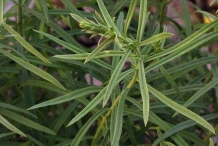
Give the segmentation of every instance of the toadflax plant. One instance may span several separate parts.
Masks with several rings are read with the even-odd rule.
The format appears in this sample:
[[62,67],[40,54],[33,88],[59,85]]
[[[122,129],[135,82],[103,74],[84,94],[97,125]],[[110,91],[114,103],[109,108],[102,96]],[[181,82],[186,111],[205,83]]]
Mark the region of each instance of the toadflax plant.
[[[47,59],[37,51],[17,33],[1,18],[1,25],[25,48],[38,58],[45,62],[43,65],[56,67],[60,76],[56,79],[44,71],[40,70],[35,66],[26,61],[22,60],[20,56],[16,56],[0,48],[0,52],[24,67],[26,69],[34,73],[48,81],[47,86],[42,85],[43,82],[28,82],[25,84],[33,86],[37,85],[44,88],[61,94],[61,96],[31,106],[28,110],[40,111],[41,109],[50,107],[57,105],[60,112],[60,118],[57,118],[49,129],[37,124],[37,130],[53,134],[56,132],[57,136],[46,136],[48,140],[44,140],[45,145],[69,145],[74,146],[83,145],[100,146],[137,145],[145,145],[145,137],[151,137],[150,141],[153,146],[158,145],[174,145],[187,146],[193,143],[197,145],[213,145],[211,138],[216,132],[217,126],[212,126],[208,121],[218,118],[217,114],[202,114],[196,113],[196,109],[202,108],[201,104],[193,103],[200,99],[206,92],[215,87],[218,82],[217,77],[205,85],[200,84],[200,81],[205,78],[205,75],[201,75],[196,79],[190,80],[191,77],[186,74],[211,61],[216,61],[217,57],[211,56],[186,62],[178,63],[181,57],[195,49],[204,45],[218,36],[218,32],[215,28],[218,23],[217,19],[201,28],[193,33],[190,24],[185,24],[187,37],[182,41],[174,45],[169,39],[174,35],[167,32],[167,27],[158,24],[156,28],[154,27],[157,17],[151,17],[147,10],[147,0],[132,0],[129,4],[128,13],[121,12],[116,17],[112,17],[108,11],[102,0],[96,0],[99,8],[100,12],[95,11],[93,17],[86,18],[69,0],[63,0],[64,4],[71,10],[70,16],[77,21],[82,31],[92,36],[90,37],[100,36],[97,46],[93,51],[89,52],[80,45],[66,32],[61,29],[52,21],[48,19],[48,11],[43,4],[46,17],[35,11],[24,7],[27,12],[36,17],[53,29],[58,33],[54,35],[38,30],[34,30],[43,38],[44,36],[64,47],[72,53],[64,54],[56,54],[51,58]],[[67,64],[73,64],[77,67],[83,67],[74,72],[81,75],[85,72],[90,75],[91,85],[86,85],[76,82],[76,78],[72,78],[71,73],[75,71]],[[195,131],[194,126],[199,126],[202,131],[206,131],[207,135],[203,140],[199,136],[195,136]],[[26,136],[23,132],[16,128],[8,128],[4,118],[0,115],[0,120],[2,124],[12,131],[21,135]],[[140,8],[137,25],[132,23],[136,21],[134,13],[137,6]],[[102,82],[102,86],[93,86],[93,78],[96,78]],[[67,103],[71,104],[65,109],[59,104]],[[40,61],[32,59],[28,55],[28,59],[33,62]],[[62,125],[67,127],[61,135],[59,132],[63,131]],[[180,78],[184,76],[187,77],[184,81]],[[79,129],[75,132],[71,132],[72,129]],[[68,119],[70,115],[74,115],[72,119]],[[121,1],[117,4],[127,4]],[[156,131],[154,135],[150,136],[154,130]],[[181,0],[184,8],[185,1]],[[192,130],[185,130],[190,127]],[[186,17],[186,22],[190,23]],[[59,65],[64,62],[64,66]],[[68,79],[63,81],[63,77]],[[192,94],[195,89],[196,93]],[[151,18],[156,19],[150,21]],[[134,25],[136,29],[132,28]],[[0,114],[4,115],[2,111]]]
[[[101,36],[98,46],[90,53],[83,52],[71,45],[55,38],[53,36],[37,31],[64,46],[72,49],[77,54],[57,55],[53,57],[68,60],[85,60],[84,63],[92,62],[97,64],[104,68],[104,64],[98,59],[101,58],[112,57],[112,63],[109,69],[112,72],[110,78],[104,82],[102,88],[98,93],[68,124],[69,126],[75,123],[91,111],[95,111],[95,113],[80,130],[74,139],[71,145],[73,146],[78,145],[93,122],[98,119],[98,125],[97,130],[93,137],[91,145],[95,146],[96,145],[109,143],[114,146],[119,145],[121,139],[125,121],[124,122],[124,117],[133,115],[136,119],[141,118],[144,122],[144,127],[149,128],[151,124],[148,124],[149,122],[159,126],[161,130],[168,131],[173,126],[170,124],[165,122],[150,109],[150,101],[151,97],[160,101],[175,111],[192,120],[212,133],[215,133],[214,128],[202,117],[190,110],[186,108],[197,99],[193,96],[183,105],[181,105],[171,99],[147,83],[148,78],[147,74],[154,69],[159,68],[161,72],[177,93],[181,92],[173,78],[168,72],[163,65],[175,59],[217,36],[217,32],[204,33],[217,25],[217,21],[215,21],[196,32],[181,42],[167,49],[164,49],[165,39],[170,37],[174,34],[168,33],[166,27],[164,27],[163,32],[159,33],[160,29],[157,28],[156,32],[150,37],[144,40],[144,36],[146,21],[149,15],[147,12],[147,0],[140,0],[140,8],[137,32],[135,37],[127,33],[137,2],[138,1],[132,0],[124,23],[123,13],[121,12],[115,23],[115,18],[111,18],[102,0],[97,0],[102,16],[97,11],[91,20],[84,17],[80,14],[71,13],[71,15],[79,24],[82,29],[93,36],[97,35]],[[84,96],[83,93],[79,92],[80,96],[75,94],[72,98],[66,98],[66,95],[41,103],[30,108],[32,109],[64,102]],[[188,145],[182,137],[183,136],[177,134],[171,137],[176,144]],[[128,69],[122,72],[124,65],[129,58],[131,64]],[[138,96],[142,99],[134,98],[131,93],[135,90],[139,90]],[[153,46],[153,50],[148,53],[145,53],[151,46]],[[102,103],[102,107],[97,109],[94,107]],[[114,44],[113,49],[107,48]],[[136,141],[130,137],[136,146]],[[92,88],[93,92],[96,92],[95,87]],[[127,129],[128,133],[131,132],[131,129]],[[99,144],[99,142],[102,137],[104,138]],[[101,42],[102,38],[106,39]],[[124,84],[120,87],[120,83]],[[156,141],[153,145],[157,145]],[[90,86],[86,89],[89,90]]]

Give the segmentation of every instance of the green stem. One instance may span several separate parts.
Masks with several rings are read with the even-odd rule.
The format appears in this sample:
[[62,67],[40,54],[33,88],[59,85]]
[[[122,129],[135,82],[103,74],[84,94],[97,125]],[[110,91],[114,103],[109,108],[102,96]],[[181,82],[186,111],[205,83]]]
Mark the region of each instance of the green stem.
[[112,111],[115,106],[116,105],[117,105],[121,97],[121,95],[119,95],[113,103],[112,105],[106,114],[103,118],[99,126],[98,127],[98,128],[93,139],[91,146],[95,146],[99,136],[102,128],[103,128],[103,126],[107,120],[107,119],[111,114]]
[[[122,92],[116,99],[113,103],[112,105],[106,114],[101,121],[100,125],[99,125],[97,130],[94,136],[91,146],[95,146],[99,137],[99,136],[101,132],[101,130],[106,122],[108,117],[110,116],[112,111],[114,108],[118,103],[121,97]],[[137,65],[136,70],[132,79],[130,82],[127,87],[128,89],[132,88],[136,81],[137,81],[138,75],[138,67]],[[123,91],[125,91],[124,89]]]

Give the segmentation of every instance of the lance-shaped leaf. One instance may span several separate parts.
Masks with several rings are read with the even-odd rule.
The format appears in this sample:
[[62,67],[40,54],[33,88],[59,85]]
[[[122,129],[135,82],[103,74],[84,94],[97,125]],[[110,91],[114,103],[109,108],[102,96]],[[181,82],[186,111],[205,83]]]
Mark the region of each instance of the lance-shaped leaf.
[[[40,13],[36,11],[33,10],[35,9],[30,9],[26,7],[23,7],[24,9],[32,14],[38,18],[43,22],[52,28],[53,28],[54,31],[57,32],[58,35],[62,38],[69,43],[74,44],[74,46],[81,47],[81,45],[76,41],[75,40],[72,36],[60,27],[57,23],[52,21],[52,20],[47,21],[47,19]],[[82,47],[81,50],[83,49]]]
[[148,86],[149,92],[152,94],[162,102],[171,108],[183,115],[191,119],[200,125],[207,129],[211,132],[215,134],[215,131],[213,127],[204,119],[195,113],[175,102],[164,95],[160,92],[155,89],[149,85]]
[[[85,51],[80,48],[76,47],[76,46],[61,40],[51,35],[40,31],[35,31],[37,32],[44,35],[45,36],[49,38],[59,44],[65,47],[71,51],[75,52],[76,53],[86,53]],[[107,63],[101,60],[93,60],[93,62],[110,70],[113,68]]]
[[48,9],[46,0],[40,0],[40,2],[43,8],[45,15],[45,16],[47,20],[48,21],[49,21],[48,16]]
[[[160,127],[165,131],[171,128],[171,127],[168,123],[164,121],[160,118],[154,113],[151,110],[149,113],[149,122],[154,123],[154,124],[159,126]],[[189,146],[182,138],[179,134],[176,134],[170,137],[178,144],[176,145]],[[143,105],[141,104],[142,103],[132,98],[128,97],[127,96],[127,100],[131,102],[131,103],[137,107],[142,111],[143,109]],[[140,113],[138,114],[135,112],[131,113],[133,114],[137,114],[135,115],[141,118],[143,117]]]
[[190,17],[190,10],[189,12],[188,8],[189,10],[188,5],[186,0],[180,0],[180,4],[182,5],[180,5],[182,9],[183,13],[183,18],[186,34],[188,36],[190,36],[192,33],[192,23]]
[[103,50],[101,49],[103,49],[109,45],[113,40],[113,38],[112,40],[111,38],[106,40],[102,43],[89,54],[86,59],[84,63],[86,63],[92,59],[101,51]]
[[95,16],[97,19],[97,21],[104,25],[106,25],[105,21],[101,18],[100,14],[96,11],[95,12]]
[[73,100],[77,98],[85,96],[101,91],[102,88],[94,86],[90,86],[92,87],[88,87],[77,90],[64,95],[50,100],[43,102],[33,106],[27,110],[37,109],[35,108],[37,108],[49,106],[62,103]]
[[4,103],[0,102],[0,107],[2,108],[6,108],[14,111],[23,113],[31,116],[35,118],[37,118],[35,115],[25,109],[19,108],[19,107]]
[[83,117],[84,116],[89,112],[96,106],[98,105],[96,104],[99,104],[103,98],[103,96],[105,92],[106,88],[105,88],[100,91],[102,92],[99,92],[99,93],[89,104],[85,106],[83,110],[79,113],[68,123],[67,127],[73,124]]
[[78,146],[84,136],[89,129],[90,127],[98,117],[105,113],[108,109],[103,109],[99,111],[90,118],[84,125],[77,134],[75,138],[74,137],[72,144],[71,142],[71,146]]
[[116,67],[114,71],[111,76],[110,80],[108,84],[107,89],[105,93],[103,102],[103,106],[105,106],[107,102],[108,101],[111,94],[113,90],[116,85],[118,78],[123,67],[131,51],[132,50],[126,50],[125,54],[124,55],[119,62]]
[[46,127],[41,125],[26,118],[24,118],[24,117],[12,112],[5,109],[2,109],[0,112],[3,115],[9,118],[22,124],[28,127],[30,127],[37,130],[47,133],[54,135],[56,135],[53,131]]
[[[75,54],[59,55],[54,55],[53,57],[64,59],[69,60],[84,60],[91,54],[89,53],[84,53],[80,54]],[[114,56],[122,56],[126,53],[123,51],[119,51],[109,50],[105,50],[107,51],[98,52],[100,53],[96,54],[97,55],[93,57],[93,59],[102,58]],[[129,56],[135,58],[136,56],[134,54],[130,54]]]
[[27,134],[26,133],[26,137],[36,144],[38,146],[46,146],[43,144],[38,140],[31,136]]
[[0,116],[0,123],[10,130],[24,137],[26,137],[26,135],[21,131],[14,126],[9,122],[1,115]]
[[96,0],[98,4],[104,19],[108,26],[112,27],[115,32],[117,33],[115,34],[120,34],[119,30],[118,29],[112,20],[104,4],[102,0]]
[[167,80],[172,86],[174,88],[178,94],[180,93],[179,89],[176,83],[172,77],[164,67],[165,66],[161,66],[159,67],[161,71]]
[[66,90],[61,84],[61,83],[49,74],[41,69],[40,69],[37,67],[23,60],[18,57],[15,56],[0,48],[0,52],[6,56],[13,60],[28,70],[39,76],[52,83],[58,87],[64,90]]
[[162,33],[158,34],[154,36],[152,36],[152,37],[145,40],[141,42],[140,42],[139,46],[142,46],[151,44],[164,39],[168,38],[173,36],[173,34],[169,33]]
[[137,0],[132,0],[127,14],[124,27],[124,33],[126,36],[127,32],[129,26],[134,13],[137,2]]
[[[200,89],[191,97],[190,96],[189,100],[182,106],[187,107],[197,100],[198,99],[205,93],[211,89],[216,85],[218,84],[218,77],[216,78],[212,81],[209,83],[204,87]],[[174,116],[178,114],[176,113],[175,113]]]
[[136,40],[137,38],[138,42],[141,42],[142,36],[143,35],[146,23],[147,15],[147,0],[140,0],[140,8],[139,17],[139,21],[138,26]]
[[149,94],[148,90],[147,83],[145,75],[143,62],[141,59],[138,64],[139,68],[138,67],[139,73],[139,80],[140,90],[142,98],[143,106],[143,118],[145,126],[147,125],[149,114]]
[[[69,126],[76,122],[84,116],[89,112],[98,104],[101,102],[104,96],[107,86],[101,90],[91,102],[89,102],[89,104],[81,111],[71,120],[67,126]],[[115,82],[118,83],[124,78],[133,72],[133,70],[129,70],[124,72],[119,76],[119,79]]]
[[[176,52],[174,52],[166,57],[165,57],[150,65],[146,68],[145,67],[145,72],[148,72],[174,59],[186,53],[210,40],[218,36],[218,31],[214,31],[214,32],[209,33],[198,39],[194,40],[194,41],[187,44],[186,45],[186,46],[181,47],[181,46],[176,49],[178,50],[173,50]],[[147,59],[146,57],[146,61],[156,59],[154,58],[159,58],[160,56],[158,55],[152,59],[148,57]],[[163,52],[165,52],[164,50]]]
[[[169,129],[170,130],[165,131],[165,133],[159,137],[153,142],[152,146],[155,146],[159,144],[157,143],[159,143],[165,139],[172,136],[174,134],[178,133],[178,132],[187,128],[189,128],[195,125],[197,125],[197,123],[192,120],[189,120],[182,122],[178,124],[177,124]],[[207,115],[203,117],[204,119],[208,121],[214,119],[218,118],[218,115],[216,114],[210,114],[212,115]]]
[[123,123],[123,117],[124,105],[126,97],[129,91],[129,88],[126,88],[121,94],[120,101],[119,101],[116,115],[116,119],[114,132],[113,137],[111,144],[112,146],[116,146],[114,145],[118,146],[119,144],[119,142],[121,135]]
[[[202,40],[201,36],[206,32],[216,26],[217,26],[218,20],[216,20],[206,25],[199,30],[194,33],[181,42],[173,46],[166,50],[154,55],[145,59],[148,61],[153,60],[153,59],[158,58],[164,56],[165,56],[179,50],[182,48],[183,48],[188,45],[191,44],[191,45],[201,43]],[[211,34],[205,37],[206,38],[207,38],[213,34]],[[212,39],[211,37],[209,40]],[[192,44],[190,43],[195,42]],[[193,47],[196,48],[196,47],[197,46]],[[188,51],[190,51],[189,49]]]
[[69,10],[73,13],[79,15],[77,16],[83,17],[83,15],[81,13],[72,2],[71,0],[62,0],[62,1]]
[[14,38],[27,50],[43,61],[47,63],[51,63],[50,64],[52,63],[48,60],[42,55],[34,48],[25,40],[14,30],[8,25],[4,22],[2,24],[7,31],[12,35],[13,35]]
[[75,14],[71,13],[69,14],[79,23],[84,22],[88,21],[83,18]]

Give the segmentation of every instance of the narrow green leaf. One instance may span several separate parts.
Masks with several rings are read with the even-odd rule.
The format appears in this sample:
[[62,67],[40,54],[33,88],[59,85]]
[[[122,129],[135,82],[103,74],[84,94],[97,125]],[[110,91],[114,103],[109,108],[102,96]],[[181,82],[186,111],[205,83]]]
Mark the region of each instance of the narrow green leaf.
[[[178,132],[187,128],[189,128],[198,124],[192,120],[188,120],[183,122],[182,122],[178,124],[177,124],[169,129],[170,130],[165,131],[165,132],[162,136],[157,138],[153,143],[152,146],[155,146],[163,140],[166,139],[176,133],[178,133]],[[208,121],[214,119],[218,117],[218,115],[217,114],[213,114],[211,115],[203,116],[204,119]]]
[[[88,55],[89,57],[90,53],[84,53],[80,54],[75,54],[59,55],[55,55],[52,57],[59,58],[69,60],[85,60],[87,57]],[[96,54],[97,55],[93,57],[93,59],[102,58],[114,56],[122,56],[126,53],[123,51],[119,51],[109,50],[105,50],[107,51],[98,52],[100,53]],[[131,53],[129,56],[134,58],[135,57],[134,54]]]
[[50,100],[43,102],[33,106],[34,107],[29,108],[28,110],[36,109],[37,108],[49,106],[62,103],[73,100],[77,98],[85,96],[101,91],[102,88],[101,87],[91,86],[92,87],[88,87],[77,90],[64,95]]
[[40,34],[42,34],[52,40],[56,42],[61,45],[62,45],[68,49],[69,50],[76,53],[82,53],[86,52],[81,49],[73,45],[71,45],[71,44],[57,38],[51,35],[41,31],[33,30],[36,32]]
[[[218,84],[218,77],[209,83],[204,87],[199,90],[191,97],[190,97],[188,101],[186,101],[186,103],[182,106],[187,107],[197,100],[198,99],[205,93],[211,89],[216,85]],[[173,116],[177,115],[177,114],[176,112]]]
[[160,30],[159,27],[160,29],[160,25],[159,23],[157,27],[156,24],[156,23],[160,21],[161,21],[163,20],[158,20],[160,17],[159,18],[160,14],[161,8],[158,8],[156,12],[155,10],[155,13],[150,17],[152,17],[149,23],[146,34],[146,38],[150,38],[152,35],[160,33],[159,30]]
[[[107,86],[106,87],[102,89],[94,99],[86,105],[84,109],[73,118],[68,125],[69,126],[71,125],[80,119],[84,116],[90,111],[98,104],[100,103],[104,96]],[[135,70],[128,70],[124,72],[120,74],[120,75],[117,81],[116,80],[116,84],[123,80],[123,79],[134,71]]]
[[1,115],[0,116],[0,123],[10,130],[24,137],[26,137],[26,135],[21,131],[14,126],[9,122]]
[[76,136],[73,140],[73,143],[72,141],[71,146],[79,146],[79,145],[81,141],[84,137],[84,136],[89,129],[90,127],[98,117],[105,113],[108,109],[103,109],[99,111],[92,116],[84,125],[79,131]]
[[111,94],[115,86],[121,71],[127,59],[128,58],[131,51],[132,50],[126,50],[125,54],[124,55],[121,59],[119,63],[117,65],[114,71],[111,76],[110,80],[108,84],[107,89],[105,93],[103,102],[103,106],[105,106],[107,102],[108,101]]
[[[51,35],[40,31],[35,31],[37,32],[44,35],[57,43],[64,46],[65,47],[71,51],[72,51],[76,53],[86,53],[85,51],[81,49],[76,47],[75,45],[70,45],[72,44],[63,41]],[[110,70],[114,69],[109,65],[110,64],[103,62],[105,61],[97,60],[93,60],[93,62]]]
[[179,89],[176,83],[173,79],[172,77],[163,66],[161,66],[159,67],[161,71],[167,80],[172,86],[174,88],[178,94],[180,93]]
[[12,35],[13,35],[14,38],[27,50],[43,61],[47,63],[51,63],[50,64],[52,63],[43,56],[34,48],[25,40],[14,30],[8,25],[4,22],[2,24],[7,31]]
[[[178,50],[177,50],[171,54],[150,65],[145,69],[145,72],[148,72],[172,60],[188,52],[204,43],[218,36],[218,31],[214,31],[216,32],[207,33],[209,34],[205,35],[202,37],[198,39],[193,41],[193,42],[187,44],[187,45],[180,48],[181,47],[177,47],[180,49]],[[158,58],[161,56],[157,55],[155,58],[157,57]],[[146,61],[150,60],[151,59],[146,59]]]
[[106,90],[106,86],[105,88],[101,90],[97,96],[87,105],[85,106],[83,110],[78,113],[68,124],[67,127],[73,124],[83,117],[84,116],[89,112],[96,106],[98,105],[96,104],[99,104],[103,98],[103,96]]
[[0,106],[1,108],[5,108],[16,111],[16,112],[20,112],[31,116],[35,118],[37,118],[34,114],[30,113],[30,112],[16,106],[15,106],[8,104],[0,102]]
[[24,9],[32,14],[38,18],[43,22],[52,28],[53,28],[54,31],[58,33],[60,37],[61,37],[66,41],[69,43],[74,44],[74,46],[79,47],[81,47],[81,51],[83,49],[80,44],[76,41],[75,40],[73,37],[64,30],[57,24],[51,20],[47,21],[45,17],[38,12],[33,10],[34,9],[30,9],[26,7],[24,7]]
[[58,87],[64,90],[66,90],[61,84],[61,83],[49,74],[46,72],[27,62],[23,60],[18,57],[15,56],[10,53],[7,52],[0,48],[0,52],[6,56],[13,60],[28,70],[39,76],[52,83]]
[[149,92],[150,92],[162,102],[170,107],[176,111],[187,117],[191,119],[197,123],[210,131],[210,132],[215,133],[215,131],[213,127],[204,119],[195,113],[184,107],[175,102],[164,95],[160,92],[155,89],[149,85],[148,86]]
[[[150,112],[149,118],[152,122],[153,123],[157,125],[163,129],[165,131],[171,128],[171,125],[168,123],[162,120],[161,118],[151,111]],[[178,145],[185,146],[189,146],[186,142],[179,134],[174,134],[176,135],[171,136],[171,140],[172,138],[174,142]]]
[[[213,75],[213,79],[214,81],[217,77],[218,79],[218,68],[217,61],[210,61],[212,71]],[[218,101],[218,87],[215,87],[215,91],[216,101]],[[215,55],[216,54],[212,53],[207,56],[211,57],[215,57]]]
[[104,25],[106,25],[105,21],[103,20],[100,14],[96,11],[95,12],[95,16],[100,23]]
[[62,1],[65,5],[70,11],[70,12],[75,14],[81,17],[83,17],[83,16],[79,10],[74,6],[71,0],[62,0]]
[[103,51],[101,50],[108,46],[112,41],[113,43],[113,39],[111,38],[112,39],[108,39],[106,40],[102,43],[89,54],[86,59],[84,63],[86,63],[92,59],[101,51]]
[[0,134],[0,138],[3,138],[9,136],[11,136],[17,134],[13,132],[10,132],[6,133]]
[[79,101],[75,101],[66,109],[65,109],[63,113],[56,119],[52,125],[53,131],[57,133],[64,124],[68,117],[69,117],[79,104]]
[[133,132],[135,132],[132,127],[133,127],[132,123],[130,121],[128,116],[125,116],[124,119],[125,126],[128,134],[129,139],[130,138],[132,145],[133,146],[137,146],[137,142],[135,133]]
[[140,0],[140,6],[139,19],[137,33],[136,40],[137,38],[138,42],[142,42],[141,41],[144,31],[146,23],[147,9],[147,0]]
[[117,28],[111,18],[102,0],[96,0],[98,4],[104,19],[108,26],[112,27],[114,31],[118,34],[120,34],[119,30]]
[[110,136],[109,133],[110,135],[109,131],[109,130],[105,132],[107,132],[106,135],[105,135],[103,140],[102,141],[100,146],[106,146],[108,142],[109,136]]
[[194,142],[196,146],[208,146],[208,143],[204,142],[201,138],[197,137],[195,136],[197,135],[192,135],[194,134],[189,132],[183,131],[181,131],[180,134],[183,138],[193,142],[193,144]]
[[110,13],[113,18],[120,10],[121,12],[121,8],[125,7],[123,6],[130,0],[121,0],[123,1],[118,1],[115,5],[111,11],[111,13]]
[[180,0],[181,5],[182,7],[184,19],[184,24],[186,28],[185,27],[186,33],[186,35],[189,36],[192,34],[192,25],[190,15],[191,17],[187,3],[187,1],[185,0]]
[[[117,20],[116,25],[119,31],[119,32],[123,33],[123,25],[124,21],[123,23],[124,17],[124,13],[122,12],[120,12]],[[120,59],[122,55],[118,55],[120,56],[114,56],[112,59],[112,65],[115,69],[117,65],[118,64]],[[116,51],[120,51],[121,50],[118,45],[119,44],[115,43],[114,44],[113,50]],[[116,39],[115,42],[117,39],[117,35],[115,38]]]
[[[165,131],[166,131],[172,127],[166,122],[161,119],[161,118],[151,111],[149,111],[149,120],[150,122],[156,124],[154,125],[158,125],[162,129]],[[180,135],[176,134],[170,137],[178,144],[176,145],[189,146]],[[143,105],[138,101],[133,98],[127,97],[127,100],[131,102],[132,103],[142,111],[143,109]],[[141,118],[142,118],[144,117],[140,115],[142,114],[137,114],[139,115],[135,115]],[[132,114],[134,114],[134,116],[136,112],[134,110]]]
[[139,73],[139,80],[140,92],[142,97],[143,107],[143,118],[145,126],[147,125],[149,114],[149,94],[148,90],[147,83],[144,70],[144,65],[142,60],[140,60],[138,64],[139,68],[138,67]]
[[48,9],[47,4],[45,0],[40,0],[40,2],[42,5],[45,15],[45,16],[47,20],[48,21],[49,21],[48,16]]
[[56,135],[53,131],[48,128],[41,125],[21,116],[5,109],[2,109],[0,112],[3,115],[9,118],[22,124],[26,126],[40,131],[54,135]]
[[27,134],[26,133],[26,137],[36,144],[38,145],[36,146],[46,146],[43,144],[38,140],[31,136]]
[[120,97],[121,96],[119,101],[116,115],[116,119],[114,132],[112,142],[111,140],[111,145],[114,146],[118,146],[119,144],[120,139],[123,125],[123,117],[124,105],[126,97],[130,89],[128,88],[127,88],[121,93]]
[[137,0],[132,0],[130,5],[129,8],[126,18],[126,20],[124,26],[124,33],[126,36],[127,32],[127,31],[129,27],[130,23],[132,19],[132,17],[135,11],[136,3],[137,5]]
[[[49,126],[51,126],[53,131],[56,133],[58,133],[58,131],[59,131],[61,127],[66,126],[64,125],[70,116],[75,110],[76,106],[77,107],[79,103],[79,101],[75,101],[66,108],[68,109],[64,109],[64,110],[60,116],[56,118],[56,120]],[[49,145],[47,146],[54,145],[55,142],[57,137],[55,136],[51,136],[50,140],[48,140],[50,141],[45,144]],[[69,144],[66,146],[69,146],[72,141],[72,139]]]
[[[2,0],[0,2],[0,27],[1,27],[3,20],[3,19],[4,11],[3,13],[4,7],[4,1]],[[1,30],[0,28],[0,32],[1,34]]]
[[124,26],[124,33],[126,36],[128,28],[130,24],[132,18],[135,11],[136,3],[137,5],[137,0],[132,0],[130,5],[129,8],[126,18]]
[[176,146],[170,142],[166,142],[164,143],[168,146]]
[[[190,71],[198,67],[206,64],[210,62],[211,61],[217,61],[218,59],[217,57],[203,57],[198,59],[192,60],[191,61],[181,64],[177,65],[171,68],[167,69],[168,73],[173,76],[173,74],[177,74],[183,71],[184,70]],[[163,77],[163,74],[159,72],[159,73],[156,74],[149,77],[151,78],[148,79],[148,83],[149,82],[159,79]]]
[[[194,33],[190,36],[186,38],[186,39],[179,43],[166,50],[154,55],[145,59],[148,61],[155,59],[153,58],[158,58],[164,56],[165,56],[181,49],[182,48],[184,48],[184,46],[188,45],[192,42],[194,42],[194,44],[195,44],[201,41],[200,37],[206,32],[217,25],[218,21],[218,20],[216,20],[206,25],[199,30]],[[195,46],[194,48],[196,48]]]
[[[114,132],[115,128],[116,119],[117,115],[116,117],[117,111],[117,104],[113,106],[115,107],[112,108],[110,119],[110,130],[109,130],[110,132],[109,137],[110,141],[112,141],[114,133],[116,132]],[[112,102],[113,104],[116,99],[118,95],[115,93],[113,93],[112,96],[112,100],[111,100]]]
[[79,23],[85,22],[88,21],[84,19],[78,15],[71,13],[69,14]]
[[[158,127],[157,130],[158,137],[162,136],[162,133],[160,129]],[[162,140],[160,143],[160,146],[166,146],[165,141],[166,140]],[[153,146],[153,144],[151,145]]]
[[140,42],[139,46],[142,46],[151,44],[164,39],[174,36],[172,35],[174,34],[168,33],[163,32],[163,33],[158,34],[151,37],[141,42]]
[[38,87],[48,90],[58,93],[62,94],[66,94],[70,92],[70,90],[65,90],[61,89],[54,85],[50,83],[45,81],[35,80],[27,80],[29,81],[20,84],[20,87],[31,86]]

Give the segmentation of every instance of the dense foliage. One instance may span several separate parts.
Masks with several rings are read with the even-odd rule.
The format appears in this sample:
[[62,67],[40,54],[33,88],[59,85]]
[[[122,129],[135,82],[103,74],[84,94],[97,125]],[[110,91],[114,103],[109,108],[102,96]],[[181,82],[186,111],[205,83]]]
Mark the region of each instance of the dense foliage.
[[[218,68],[217,63],[218,59],[216,51],[218,33],[217,29],[218,21],[216,16],[198,8],[198,13],[206,19],[194,23],[190,17],[189,7],[186,0],[180,0],[180,6],[183,12],[181,15],[174,9],[180,18],[182,25],[167,15],[167,8],[171,2],[167,0],[124,0],[120,1],[106,0],[74,1],[73,3],[69,0],[61,0],[66,7],[61,9],[54,6],[51,1],[41,0],[34,2],[34,6],[30,7],[33,1],[27,0],[10,1],[6,0],[0,0],[0,7],[0,124],[0,145],[27,146],[33,145],[46,146],[75,146],[80,145],[84,146],[97,145],[105,146],[152,145],[170,146],[175,145],[183,146],[194,145],[214,145],[217,140],[218,102]],[[4,13],[5,6],[9,1],[14,5]],[[174,29],[174,35],[170,30]],[[210,3],[215,4],[215,0]]]

